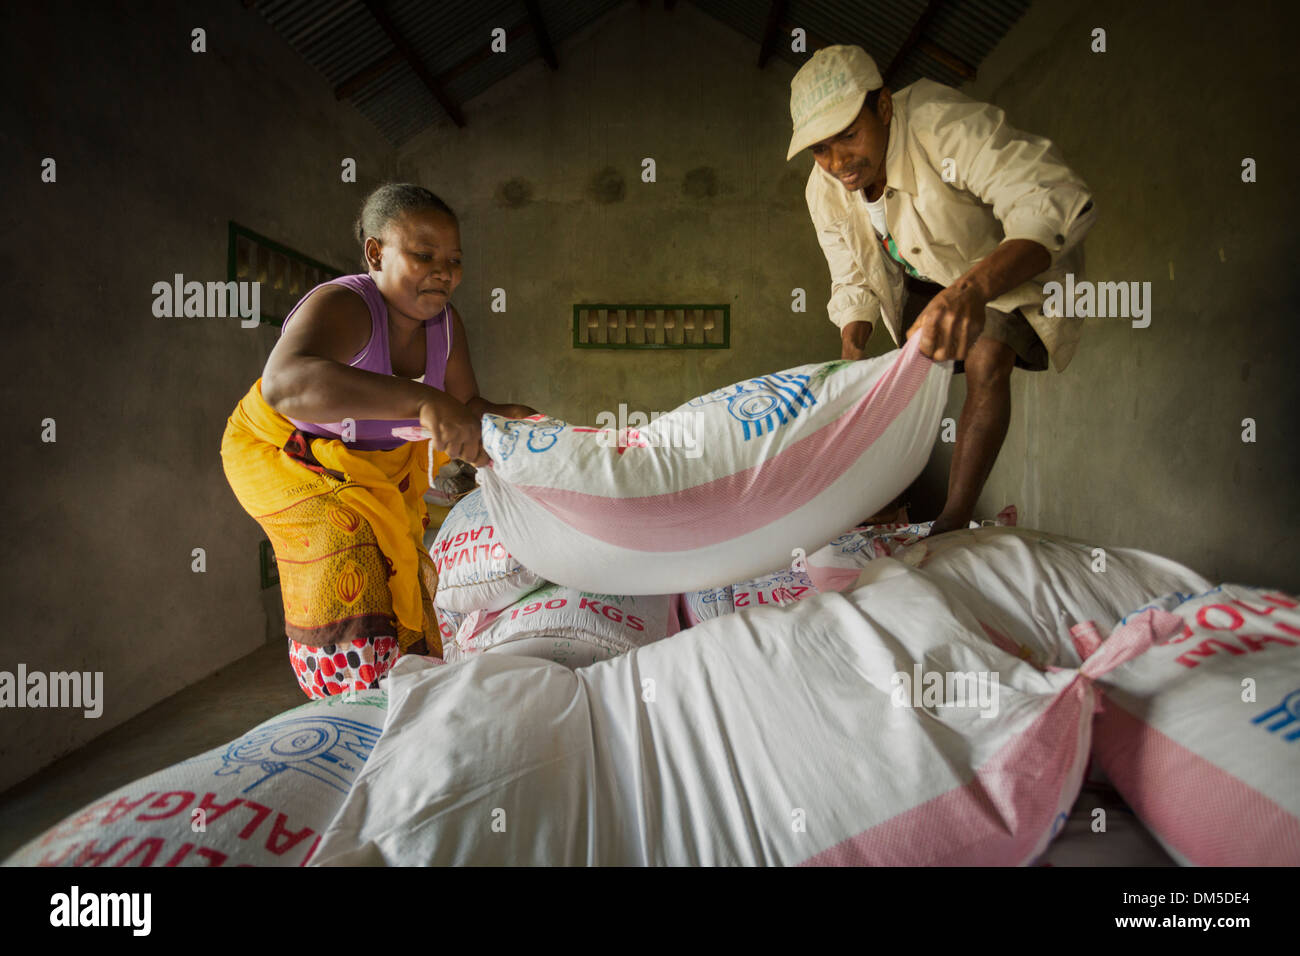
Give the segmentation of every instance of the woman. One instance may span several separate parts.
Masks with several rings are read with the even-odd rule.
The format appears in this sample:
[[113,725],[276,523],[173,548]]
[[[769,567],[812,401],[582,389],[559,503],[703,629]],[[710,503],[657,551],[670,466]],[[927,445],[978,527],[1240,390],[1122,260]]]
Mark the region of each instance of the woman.
[[[437,574],[421,543],[428,518],[423,500],[430,474],[451,457],[481,465],[488,462],[480,443],[480,417],[486,413],[517,419],[537,413],[525,406],[492,404],[479,396],[461,318],[449,300],[463,276],[458,222],[452,210],[432,192],[413,184],[385,184],[368,196],[356,225],[366,273],[334,279],[311,290],[289,314],[262,374],[231,415],[221,446],[226,475],[240,503],[264,528],[275,550],[283,595],[290,658],[302,688],[312,698],[374,686],[402,652],[442,654],[432,603]],[[433,437],[412,443],[394,436],[394,429],[421,426]]]

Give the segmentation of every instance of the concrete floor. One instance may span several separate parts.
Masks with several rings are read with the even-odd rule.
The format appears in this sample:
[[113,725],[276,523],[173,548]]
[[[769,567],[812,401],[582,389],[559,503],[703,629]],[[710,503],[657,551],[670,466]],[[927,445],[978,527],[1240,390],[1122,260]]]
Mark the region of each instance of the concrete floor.
[[284,642],[273,642],[158,704],[42,770],[0,796],[0,860],[5,858],[31,839],[99,797],[141,777],[228,742],[268,718],[307,702],[293,675]]

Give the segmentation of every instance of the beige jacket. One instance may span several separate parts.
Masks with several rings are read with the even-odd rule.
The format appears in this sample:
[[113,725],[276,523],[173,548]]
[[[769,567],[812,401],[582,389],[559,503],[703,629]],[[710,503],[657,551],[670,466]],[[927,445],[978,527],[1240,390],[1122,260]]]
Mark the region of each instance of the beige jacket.
[[[1058,372],[1066,369],[1077,348],[1084,319],[1043,316],[1043,285],[1071,273],[1080,279],[1083,267],[1082,239],[1095,220],[1096,210],[1086,184],[1072,172],[1049,140],[1010,128],[1001,109],[971,99],[949,87],[923,79],[894,94],[886,161],[887,223],[901,255],[925,277],[947,287],[1006,239],[1024,238],[1041,243],[1051,255],[1050,269],[990,302],[988,307],[1008,313],[1019,307],[1043,341]],[[900,319],[904,299],[903,270],[883,249],[871,224],[863,190],[851,193],[815,162],[806,187],[807,204],[832,275],[832,295],[826,307],[831,321],[841,329],[851,321],[884,322],[896,343],[902,345]]]

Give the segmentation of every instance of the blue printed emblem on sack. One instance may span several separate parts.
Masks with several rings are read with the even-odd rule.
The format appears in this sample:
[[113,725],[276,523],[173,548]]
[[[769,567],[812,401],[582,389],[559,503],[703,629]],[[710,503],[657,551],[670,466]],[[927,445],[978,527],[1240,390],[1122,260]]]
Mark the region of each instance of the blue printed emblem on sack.
[[726,401],[729,414],[741,422],[744,440],[770,432],[794,419],[801,411],[816,404],[816,399],[808,388],[809,374],[775,373],[724,388],[692,400],[687,405],[696,406]]
[[497,427],[484,427],[485,450],[494,461],[503,462],[509,459],[515,449],[518,439],[518,432],[511,427],[516,423],[508,421]]
[[562,421],[549,424],[535,426],[530,429],[527,445],[530,451],[536,453],[547,451],[556,444],[559,434],[566,427]]
[[215,776],[238,775],[248,771],[254,778],[241,792],[248,793],[267,780],[285,771],[295,771],[346,794],[380,736],[381,728],[347,718],[315,716],[278,722],[254,731],[231,743],[222,757],[223,766],[215,772]]
[[1300,688],[1291,692],[1283,698],[1280,704],[1253,718],[1251,722],[1258,725],[1271,720],[1272,723],[1265,724],[1265,729],[1272,733],[1287,727],[1291,728],[1285,733],[1279,735],[1289,742],[1300,740]]

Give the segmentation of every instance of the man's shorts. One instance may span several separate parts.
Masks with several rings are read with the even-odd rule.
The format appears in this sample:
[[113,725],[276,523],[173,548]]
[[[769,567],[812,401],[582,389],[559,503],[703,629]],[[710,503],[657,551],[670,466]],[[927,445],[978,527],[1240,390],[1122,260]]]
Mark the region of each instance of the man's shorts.
[[[1041,339],[1018,308],[1009,314],[988,308],[985,315],[985,322],[979,338],[990,337],[1011,347],[1016,354],[1015,367],[1031,371],[1046,371],[1049,366],[1049,354]],[[943,291],[943,286],[906,276],[905,281],[906,296],[902,319],[903,342],[908,330],[933,297]],[[954,374],[963,374],[965,362],[956,360],[954,366]]]

